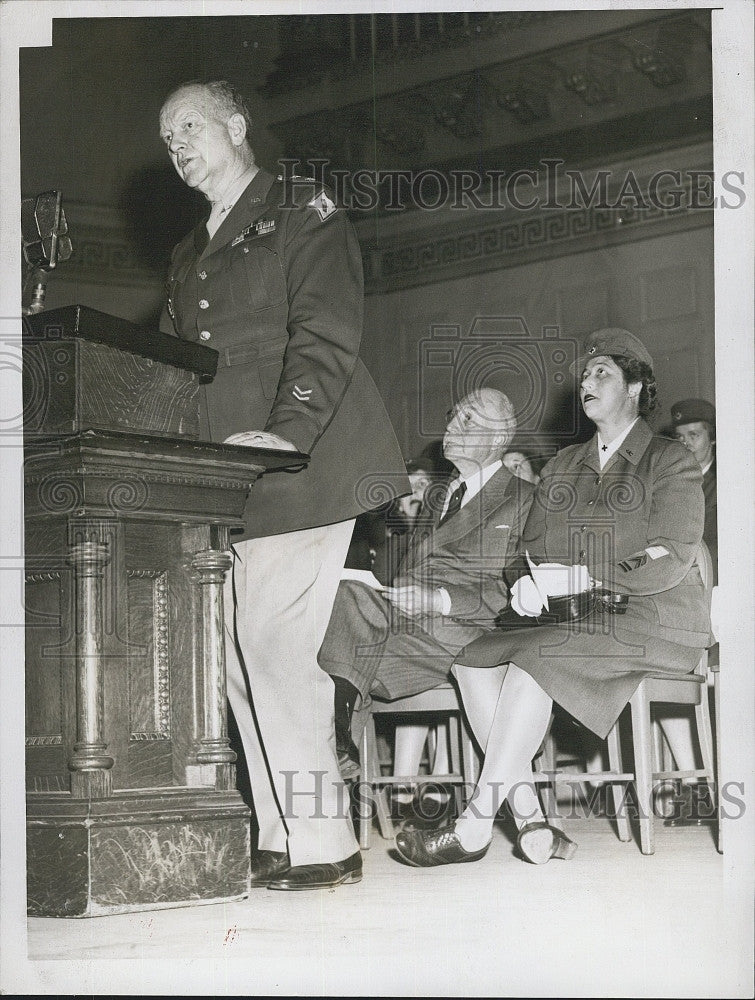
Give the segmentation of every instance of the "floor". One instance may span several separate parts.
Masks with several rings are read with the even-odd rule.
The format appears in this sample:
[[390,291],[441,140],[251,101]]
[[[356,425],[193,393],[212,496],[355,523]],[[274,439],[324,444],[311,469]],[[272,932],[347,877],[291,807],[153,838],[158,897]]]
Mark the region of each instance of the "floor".
[[74,920],[32,919],[28,921],[29,992],[91,993],[253,995],[418,995],[724,997],[747,996],[748,969],[740,969],[729,919],[731,883],[723,857],[716,852],[711,825],[669,828],[658,822],[656,854],[643,857],[634,843],[619,843],[607,818],[591,816],[566,821],[565,829],[580,845],[575,859],[530,866],[517,859],[504,825],[497,826],[490,851],[479,863],[428,870],[405,867],[391,857],[391,844],[374,831],[371,849],[365,853],[363,882],[323,892],[289,893],[255,890],[249,899],[238,902]]

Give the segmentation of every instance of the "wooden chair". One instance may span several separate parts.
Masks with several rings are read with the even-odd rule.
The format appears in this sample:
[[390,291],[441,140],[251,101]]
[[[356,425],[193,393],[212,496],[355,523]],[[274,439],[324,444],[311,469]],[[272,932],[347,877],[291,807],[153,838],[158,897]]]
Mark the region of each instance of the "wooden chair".
[[[634,762],[634,771],[623,771],[618,719],[607,738],[609,770],[597,773],[558,771],[553,743],[549,738],[537,766],[536,781],[546,786],[552,786],[559,782],[603,781],[610,784],[619,839],[626,841],[631,839],[625,796],[620,786],[634,782],[639,822],[640,848],[643,854],[654,854],[654,790],[659,782],[700,777],[707,781],[711,796],[716,801],[716,775],[707,685],[708,651],[704,650],[694,671],[690,674],[674,676],[659,674],[645,677],[629,701]],[[703,767],[694,770],[654,769],[654,741],[650,706],[658,703],[694,706],[694,714]],[[712,587],[712,565],[707,546],[702,542],[696,556],[709,606]]]
[[[714,696],[715,742],[716,755],[715,760],[718,785],[717,792],[720,787],[721,777],[721,758],[722,736],[721,709],[721,685],[720,662],[720,653],[710,668],[713,680]],[[722,804],[721,797],[718,793],[716,798],[717,808],[717,849],[719,853],[723,853],[723,837]]]
[[[391,701],[373,699],[370,713],[363,731],[361,743],[362,777],[359,786],[359,840],[361,849],[369,849],[373,808],[374,803],[381,835],[386,839],[393,839],[395,832],[390,813],[389,786],[401,785],[416,788],[424,784],[452,785],[460,808],[475,782],[477,771],[477,755],[461,709],[456,689],[450,682],[419,694]],[[399,775],[385,772],[379,760],[374,716],[389,714],[425,714],[447,715],[450,749],[450,774],[431,774]]]

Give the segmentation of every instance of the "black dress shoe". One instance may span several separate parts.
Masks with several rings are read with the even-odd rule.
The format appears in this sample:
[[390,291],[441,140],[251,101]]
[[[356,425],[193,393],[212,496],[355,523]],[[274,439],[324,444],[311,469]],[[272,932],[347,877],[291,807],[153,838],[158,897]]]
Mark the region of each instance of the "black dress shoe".
[[443,802],[431,797],[416,796],[408,803],[395,803],[394,808],[397,820],[401,825],[401,829],[408,832],[419,830],[433,830],[448,826],[456,819],[456,814],[455,802],[451,796]]
[[455,831],[454,825],[450,825],[440,829],[428,831],[400,831],[396,836],[396,849],[400,856],[409,864],[416,867],[432,867],[446,864],[472,862],[480,859],[487,853],[490,843],[480,850],[469,852],[464,849]]
[[252,857],[251,864],[251,877],[250,884],[251,888],[260,887],[266,887],[270,880],[287,870],[291,866],[287,852],[279,852],[262,850]]
[[577,849],[577,844],[567,837],[563,832],[544,821],[528,823],[520,829],[517,840],[517,846],[522,857],[527,861],[533,864],[543,864],[554,858],[568,860],[573,857]]
[[275,890],[303,890],[334,887],[346,883],[356,883],[362,879],[362,862],[361,855],[358,851],[344,861],[329,863],[317,863],[290,867],[281,874],[268,882],[267,888]]

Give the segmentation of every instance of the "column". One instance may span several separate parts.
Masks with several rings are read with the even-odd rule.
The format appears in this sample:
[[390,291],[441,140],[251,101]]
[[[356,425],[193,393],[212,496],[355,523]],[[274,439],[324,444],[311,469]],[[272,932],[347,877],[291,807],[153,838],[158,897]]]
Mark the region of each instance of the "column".
[[201,595],[202,639],[201,671],[203,682],[203,734],[199,740],[196,758],[205,771],[208,764],[214,771],[214,784],[217,789],[235,788],[234,764],[237,756],[229,744],[227,725],[227,698],[224,635],[223,585],[226,572],[231,568],[232,558],[227,552],[208,549],[195,554],[192,561]]
[[103,733],[104,693],[103,603],[104,569],[109,557],[108,548],[99,532],[76,532],[69,547],[68,559],[73,568],[74,582],[76,662],[76,703],[77,737],[68,765],[71,772],[71,793],[74,798],[105,798],[111,796],[113,758],[105,753],[107,746]]

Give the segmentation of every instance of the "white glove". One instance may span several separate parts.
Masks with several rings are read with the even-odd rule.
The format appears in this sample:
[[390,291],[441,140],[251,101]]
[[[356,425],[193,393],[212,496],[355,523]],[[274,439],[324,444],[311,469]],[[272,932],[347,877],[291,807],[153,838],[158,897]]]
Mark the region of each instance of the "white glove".
[[541,593],[551,597],[560,597],[572,594],[581,593],[590,589],[591,583],[588,568],[582,564],[570,565],[555,563],[543,563],[536,565],[530,561],[530,569],[532,577],[536,580]]
[[536,617],[542,612],[544,605],[536,586],[534,582],[530,576],[523,576],[518,579],[511,588],[511,606],[516,613],[521,616]]

